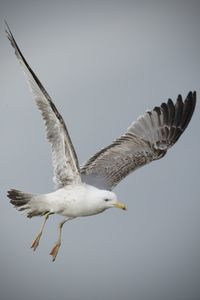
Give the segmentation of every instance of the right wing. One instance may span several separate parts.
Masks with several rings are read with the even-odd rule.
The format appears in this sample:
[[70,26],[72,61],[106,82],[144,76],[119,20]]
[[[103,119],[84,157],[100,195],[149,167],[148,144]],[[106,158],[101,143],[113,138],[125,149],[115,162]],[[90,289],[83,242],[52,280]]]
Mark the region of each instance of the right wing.
[[54,181],[59,189],[60,188],[70,183],[75,182],[81,182],[80,172],[79,167],[78,159],[62,116],[60,115],[58,111],[47,92],[37,77],[28,64],[19,48],[7,23],[6,22],[7,29],[6,31],[8,39],[10,40],[11,44],[15,50],[15,53],[23,69],[27,79],[35,101],[41,113],[45,123],[47,138],[51,145],[52,155],[52,159],[54,171]]

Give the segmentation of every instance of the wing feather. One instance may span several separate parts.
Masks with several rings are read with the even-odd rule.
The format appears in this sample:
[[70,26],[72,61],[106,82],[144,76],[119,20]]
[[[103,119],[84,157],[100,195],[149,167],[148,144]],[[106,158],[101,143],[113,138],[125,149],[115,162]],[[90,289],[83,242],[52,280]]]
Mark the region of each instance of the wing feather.
[[156,107],[152,110],[148,111],[134,122],[131,125],[124,134],[110,145],[96,153],[95,155],[91,157],[81,169],[82,176],[90,176],[102,177],[110,189],[114,188],[118,183],[130,173],[142,166],[154,160],[162,158],[170,147],[174,145],[188,125],[194,111],[196,102],[196,92],[190,92],[183,103],[182,98],[179,94],[175,105],[170,98],[167,103],[162,103],[160,107]]
[[79,182],[81,181],[79,164],[78,159],[66,126],[62,117],[45,89],[33,71],[28,64],[17,44],[9,27],[6,22],[7,29],[6,31],[8,39],[10,40],[11,44],[15,50],[15,53],[20,63],[23,68],[25,74],[35,101],[41,113],[45,123],[46,131],[47,138],[51,145],[52,155],[52,159],[54,171],[54,181],[58,187],[62,187],[70,183],[75,182]]

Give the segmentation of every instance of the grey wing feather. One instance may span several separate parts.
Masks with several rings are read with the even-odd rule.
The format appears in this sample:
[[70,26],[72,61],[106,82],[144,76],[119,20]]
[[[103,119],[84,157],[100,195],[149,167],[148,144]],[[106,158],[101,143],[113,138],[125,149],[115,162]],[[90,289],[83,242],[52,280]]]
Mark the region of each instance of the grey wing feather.
[[81,169],[82,176],[95,176],[104,178],[106,181],[110,189],[114,188],[124,177],[138,168],[152,161],[163,157],[169,148],[174,145],[188,125],[195,109],[196,101],[196,92],[189,92],[184,102],[183,101],[181,96],[179,95],[175,104],[174,104],[170,98],[167,103],[162,103],[161,107],[156,107],[152,110],[147,112],[130,125],[125,134],[123,135],[107,147],[101,150],[91,157]]
[[35,100],[44,120],[46,128],[47,138],[51,145],[52,155],[52,159],[54,171],[54,181],[58,187],[62,187],[72,182],[79,182],[81,181],[79,165],[75,150],[72,143],[68,132],[66,126],[62,117],[55,106],[47,92],[37,77],[28,64],[18,46],[15,40],[7,23],[6,22],[7,29],[6,31],[8,39],[10,40],[11,44],[15,50],[15,53],[19,61],[22,66]]

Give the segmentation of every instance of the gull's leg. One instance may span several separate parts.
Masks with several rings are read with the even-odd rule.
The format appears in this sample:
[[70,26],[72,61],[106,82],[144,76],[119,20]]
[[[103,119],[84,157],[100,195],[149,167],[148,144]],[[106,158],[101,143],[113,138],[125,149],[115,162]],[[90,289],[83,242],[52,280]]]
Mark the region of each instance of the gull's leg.
[[50,254],[52,257],[52,261],[55,261],[57,255],[60,247],[61,245],[61,238],[62,228],[63,226],[66,222],[71,220],[75,218],[73,217],[69,217],[71,218],[68,218],[59,223],[58,230],[59,233],[57,242],[56,242],[51,251]]
[[42,224],[41,228],[38,234],[34,240],[31,246],[31,249],[32,247],[34,251],[36,250],[39,244],[40,239],[42,235],[44,227],[48,218],[50,217],[48,216],[52,213],[48,212],[45,214],[44,213],[45,218],[43,223]]

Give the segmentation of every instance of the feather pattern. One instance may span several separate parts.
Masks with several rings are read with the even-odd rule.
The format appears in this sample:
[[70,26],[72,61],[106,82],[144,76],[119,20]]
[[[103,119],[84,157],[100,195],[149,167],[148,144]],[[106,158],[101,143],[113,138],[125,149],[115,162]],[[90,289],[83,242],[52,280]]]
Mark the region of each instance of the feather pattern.
[[67,129],[63,119],[51,99],[49,95],[33,71],[28,64],[19,48],[7,23],[6,22],[7,29],[6,31],[8,39],[10,40],[11,44],[15,50],[15,53],[23,69],[29,84],[31,91],[44,120],[46,131],[47,138],[51,145],[52,155],[52,159],[54,171],[54,181],[59,188],[71,183],[77,183],[81,182],[80,171],[77,156],[72,143]]
[[152,110],[147,112],[130,125],[125,134],[124,134],[107,147],[101,150],[91,157],[81,169],[81,174],[85,176],[100,176],[105,179],[110,189],[114,188],[117,184],[131,172],[152,161],[163,157],[169,148],[175,144],[189,123],[195,108],[196,100],[196,92],[189,92],[184,102],[183,101],[181,95],[179,95],[175,104],[170,98],[167,103],[162,103],[160,107],[156,107]]

